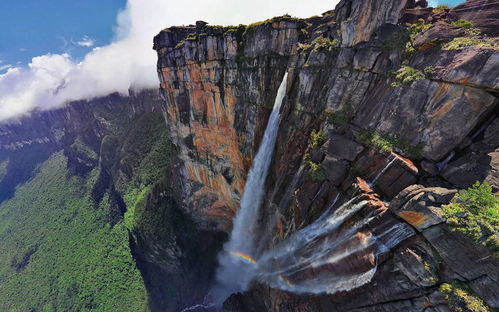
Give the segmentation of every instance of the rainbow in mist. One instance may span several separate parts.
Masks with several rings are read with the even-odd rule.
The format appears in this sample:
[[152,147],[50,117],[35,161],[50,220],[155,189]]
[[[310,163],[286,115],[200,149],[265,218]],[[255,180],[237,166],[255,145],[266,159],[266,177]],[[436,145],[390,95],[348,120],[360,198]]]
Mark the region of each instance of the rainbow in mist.
[[237,252],[231,251],[230,254],[241,259],[245,262],[251,264],[256,265],[257,261],[250,256],[246,254],[239,252]]

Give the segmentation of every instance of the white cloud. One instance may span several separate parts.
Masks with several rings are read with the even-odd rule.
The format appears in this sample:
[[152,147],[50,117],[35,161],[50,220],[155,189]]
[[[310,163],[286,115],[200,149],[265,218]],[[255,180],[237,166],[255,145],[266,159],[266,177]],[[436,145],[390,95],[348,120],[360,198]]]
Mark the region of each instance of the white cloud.
[[[197,20],[203,20],[212,24],[245,24],[287,13],[295,16],[306,17],[332,9],[338,1],[310,0],[306,1],[300,0],[210,0],[185,0],[180,2],[171,0],[128,0],[126,8],[118,14],[114,42],[109,45],[92,49],[81,62],[77,63],[67,54],[49,54],[33,58],[27,68],[19,67],[9,68],[7,72],[0,76],[0,122],[29,112],[36,108],[47,109],[59,106],[68,101],[91,98],[108,94],[114,92],[127,93],[130,86],[137,88],[158,86],[156,71],[156,55],[152,48],[152,37],[165,27],[175,25],[192,24]],[[77,43],[86,46],[91,46],[91,38],[85,37]]]
[[81,47],[90,47],[94,46],[95,42],[95,40],[91,38],[90,37],[85,35],[79,41],[75,42],[75,44]]
[[10,68],[13,66],[10,64],[3,64],[5,65],[0,65],[0,71],[2,71]]

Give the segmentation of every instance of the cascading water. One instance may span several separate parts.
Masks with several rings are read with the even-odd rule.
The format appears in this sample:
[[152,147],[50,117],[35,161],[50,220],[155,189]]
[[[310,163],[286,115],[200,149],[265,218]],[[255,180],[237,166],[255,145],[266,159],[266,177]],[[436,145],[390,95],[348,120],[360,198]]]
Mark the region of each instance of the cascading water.
[[[209,305],[202,304],[195,306],[207,308],[221,305],[230,294],[245,291],[253,280],[268,284],[272,287],[297,293],[332,293],[349,290],[360,286],[370,281],[377,270],[377,259],[380,253],[385,252],[413,234],[413,229],[397,225],[387,226],[377,234],[367,228],[369,223],[378,216],[367,209],[369,202],[358,195],[334,210],[338,195],[317,220],[279,243],[276,247],[256,255],[255,240],[258,235],[256,225],[263,196],[265,183],[273,153],[279,124],[279,111],[286,92],[287,74],[284,74],[262,142],[249,173],[241,202],[241,206],[234,220],[234,224],[230,239],[219,256],[219,266],[216,276],[216,286],[212,289],[210,296],[214,303]],[[383,175],[397,158],[393,157],[374,179],[372,185]]]
[[[255,273],[255,266],[251,263],[254,250],[254,234],[259,210],[264,193],[264,187],[275,145],[278,130],[280,114],[279,112],[286,92],[288,74],[286,72],[280,85],[264,136],[258,151],[253,161],[244,190],[240,207],[234,221],[233,228],[230,239],[224,246],[224,249],[219,257],[219,267],[217,271],[217,285],[212,292],[212,296],[215,302],[220,303],[231,293],[242,291],[246,289],[253,278]],[[250,265],[241,260],[246,260]]]
[[282,242],[275,248],[264,253],[259,257],[255,265],[256,277],[259,282],[266,283],[275,288],[297,293],[307,293],[314,294],[327,293],[331,294],[356,288],[370,281],[376,272],[378,256],[413,234],[412,228],[396,225],[384,230],[378,236],[366,230],[366,225],[377,216],[362,216],[356,217],[367,205],[368,201],[358,201],[354,198],[331,212],[336,199],[324,213],[313,223],[297,232]]
[[369,185],[371,188],[376,185],[376,183],[379,179],[380,177],[384,175],[384,174],[391,166],[396,160],[398,158],[393,154],[391,154],[391,158],[392,158],[384,168],[380,171]]

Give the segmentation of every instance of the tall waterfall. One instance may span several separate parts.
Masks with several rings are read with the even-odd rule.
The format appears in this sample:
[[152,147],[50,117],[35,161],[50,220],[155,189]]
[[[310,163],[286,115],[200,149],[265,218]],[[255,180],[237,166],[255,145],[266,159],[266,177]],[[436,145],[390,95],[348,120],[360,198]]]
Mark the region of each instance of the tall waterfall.
[[[286,92],[287,74],[285,75],[279,89],[263,139],[248,176],[239,210],[234,220],[234,224],[230,239],[219,256],[219,267],[216,274],[216,284],[210,294],[215,305],[220,305],[232,293],[245,291],[253,280],[270,285],[271,287],[297,293],[333,293],[349,290],[360,286],[370,281],[377,270],[378,256],[415,233],[409,225],[384,223],[370,210],[368,201],[359,196],[355,197],[336,208],[337,196],[319,218],[313,223],[303,228],[282,241],[272,248],[256,255],[255,241],[259,212],[264,193],[264,187],[275,145],[279,122],[279,111]],[[379,179],[395,160],[393,158],[374,179],[373,184]],[[376,219],[375,229],[367,224]]]
[[[266,179],[272,158],[277,135],[280,117],[280,109],[286,92],[287,80],[288,74],[286,72],[280,85],[270,117],[259,149],[255,157],[246,182],[239,210],[234,220],[233,228],[230,239],[224,246],[224,249],[219,257],[219,266],[216,277],[217,283],[212,295],[215,302],[221,302],[229,295],[235,292],[244,291],[248,286],[254,276],[256,267],[251,263],[254,250],[254,234],[259,211],[264,193],[264,188]],[[234,257],[234,254],[245,255],[251,264],[246,263],[240,258]]]

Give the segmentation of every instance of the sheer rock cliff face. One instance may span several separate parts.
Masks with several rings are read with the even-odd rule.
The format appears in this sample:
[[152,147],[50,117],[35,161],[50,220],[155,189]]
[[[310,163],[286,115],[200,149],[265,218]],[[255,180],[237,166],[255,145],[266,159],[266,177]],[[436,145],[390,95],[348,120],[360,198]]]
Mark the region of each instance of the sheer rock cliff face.
[[[470,186],[476,180],[489,182],[498,191],[497,162],[497,107],[499,56],[497,48],[473,46],[452,50],[442,50],[439,46],[465,33],[450,22],[459,18],[469,19],[494,42],[496,28],[490,27],[490,16],[499,12],[499,3],[492,1],[472,1],[437,14],[428,8],[416,8],[412,1],[376,1],[342,0],[334,10],[308,19],[296,19],[285,16],[247,26],[227,27],[210,26],[203,22],[191,26],[166,28],[154,38],[154,48],[158,53],[158,74],[166,107],[167,128],[179,152],[175,170],[175,199],[201,230],[229,232],[243,190],[246,176],[258,147],[282,77],[288,71],[288,91],[283,105],[275,155],[267,183],[260,221],[262,235],[260,239],[262,251],[298,229],[314,221],[338,193],[345,197],[358,176],[371,182],[379,175],[373,190],[392,203],[380,213],[394,222],[412,226],[414,234],[380,259],[380,265],[373,281],[358,289],[333,295],[312,296],[292,294],[258,285],[246,293],[232,296],[224,307],[233,311],[450,311],[437,285],[455,279],[463,281],[491,307],[499,307],[499,264],[496,258],[467,238],[450,231],[440,215],[440,206],[450,201],[456,189]],[[414,23],[422,17],[431,25],[411,39],[414,52],[406,53],[406,22]],[[404,64],[418,70],[420,78],[404,81],[395,77]],[[312,179],[309,161],[322,165],[325,177]],[[325,138],[312,147],[308,137],[316,130],[322,130]],[[379,139],[391,142],[392,153],[379,149]]]

